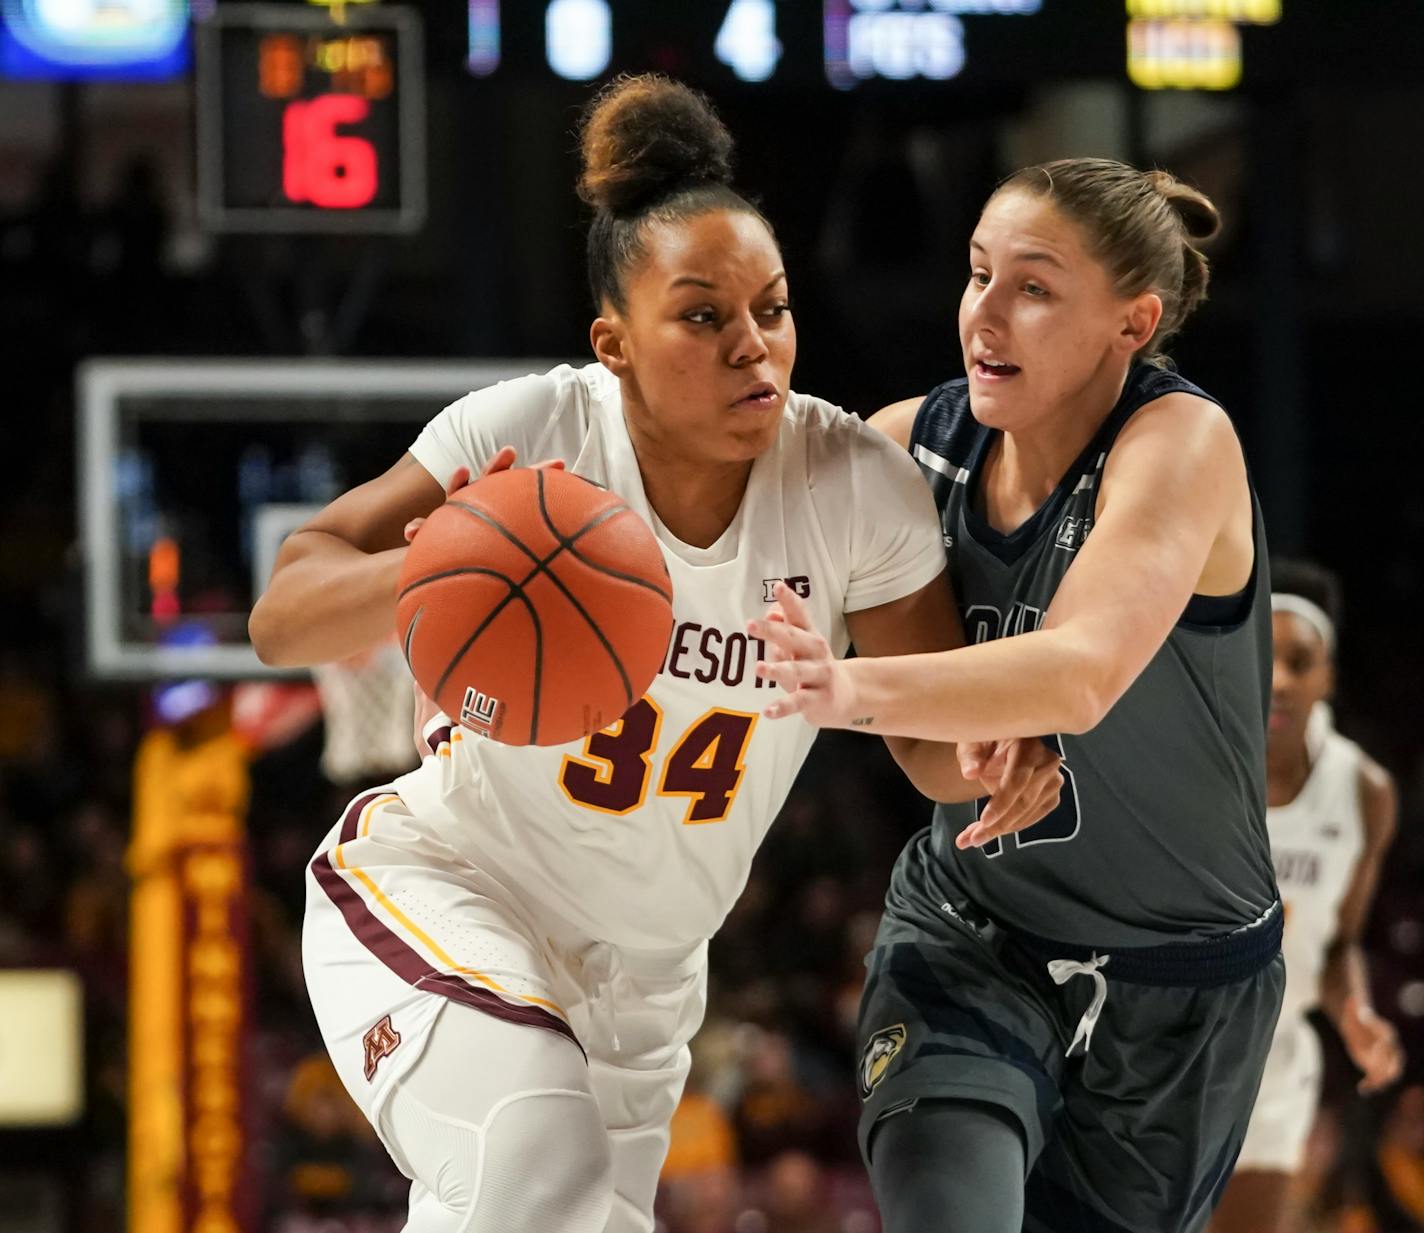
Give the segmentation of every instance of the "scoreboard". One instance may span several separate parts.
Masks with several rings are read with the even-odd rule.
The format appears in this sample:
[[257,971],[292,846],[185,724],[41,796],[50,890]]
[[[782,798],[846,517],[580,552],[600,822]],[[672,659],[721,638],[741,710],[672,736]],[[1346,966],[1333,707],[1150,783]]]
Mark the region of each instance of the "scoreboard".
[[842,90],[910,86],[973,88],[1070,77],[1125,78],[1141,88],[1228,89],[1243,83],[1243,30],[1275,26],[1289,9],[1305,13],[1300,0],[701,0],[681,5],[664,0],[466,0],[468,71],[480,79],[539,68],[570,81],[596,81],[613,72],[659,69],[711,87],[739,82]]
[[[782,97],[819,95],[829,118],[844,114],[832,98],[861,96],[926,115],[982,115],[1040,84],[1074,80],[1114,81],[1143,90],[1240,90],[1261,96],[1334,82],[1417,80],[1424,37],[1424,1],[1372,0],[1369,5],[1282,0],[422,0],[420,9],[370,0],[312,0],[282,4],[205,0],[196,23],[199,203],[203,220],[212,230],[259,232],[412,232],[425,216],[425,73],[440,81],[442,104],[481,109],[508,86],[560,89],[566,81],[582,91],[618,73],[663,72],[721,97],[732,90],[777,105]],[[1340,39],[1340,14],[1348,10],[1354,39]],[[422,48],[422,23],[429,26],[429,64]],[[578,106],[573,90],[555,96]]]
[[959,76],[972,59],[975,42],[994,41],[1010,27],[1065,0],[701,0],[691,5],[659,0],[468,0],[470,71],[480,77],[529,67],[538,58],[556,75],[572,81],[591,81],[620,70],[659,69],[714,84],[718,81],[830,86],[843,91],[872,80],[943,82]]
[[410,9],[383,6],[348,10],[345,22],[336,23],[322,10],[272,5],[222,5],[197,30],[198,194],[203,222],[213,230],[243,232],[408,232],[420,227],[425,211],[423,56],[419,18]]

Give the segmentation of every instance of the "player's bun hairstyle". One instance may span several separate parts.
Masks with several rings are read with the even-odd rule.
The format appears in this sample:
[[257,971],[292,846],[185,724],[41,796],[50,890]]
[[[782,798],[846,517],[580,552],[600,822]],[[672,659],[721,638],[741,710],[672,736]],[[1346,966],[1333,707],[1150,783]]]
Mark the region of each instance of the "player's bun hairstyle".
[[1338,631],[1341,624],[1343,604],[1341,583],[1337,575],[1324,567],[1308,560],[1273,556],[1270,565],[1271,592],[1275,594],[1295,595],[1310,601],[1323,610]]
[[1162,170],[1142,171],[1124,163],[1103,159],[1079,158],[1052,161],[1020,170],[1003,182],[995,192],[1026,191],[1049,199],[1087,231],[1094,253],[1113,276],[1119,293],[1128,297],[1151,291],[1161,298],[1164,310],[1156,332],[1139,357],[1162,366],[1167,363],[1162,349],[1206,296],[1209,282],[1208,260],[1197,245],[1211,239],[1220,229],[1220,214],[1207,196]]
[[583,166],[577,192],[596,212],[587,239],[588,273],[595,309],[607,303],[624,310],[624,276],[644,254],[644,229],[648,221],[672,222],[720,208],[753,214],[771,229],[761,212],[731,187],[733,139],[704,95],[657,73],[616,78],[593,98],[584,111],[579,134]]

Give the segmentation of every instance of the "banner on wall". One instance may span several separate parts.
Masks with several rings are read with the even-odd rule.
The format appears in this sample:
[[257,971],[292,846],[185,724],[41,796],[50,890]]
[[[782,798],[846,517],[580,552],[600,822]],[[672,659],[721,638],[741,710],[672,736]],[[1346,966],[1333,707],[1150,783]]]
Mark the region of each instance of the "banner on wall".
[[248,873],[244,829],[249,790],[246,747],[228,728],[225,703],[174,726],[154,729],[142,741],[136,761],[134,836],[129,856],[132,875],[129,1070],[129,1233],[255,1233],[256,1219],[244,1041],[251,1011],[247,929]]

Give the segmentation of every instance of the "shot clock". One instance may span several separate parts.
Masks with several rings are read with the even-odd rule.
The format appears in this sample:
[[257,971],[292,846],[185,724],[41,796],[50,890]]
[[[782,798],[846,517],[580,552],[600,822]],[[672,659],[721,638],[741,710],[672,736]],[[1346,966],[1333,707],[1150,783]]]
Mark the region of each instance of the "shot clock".
[[419,227],[425,215],[423,70],[419,16],[408,8],[348,9],[346,22],[337,25],[326,12],[271,5],[219,5],[212,19],[198,26],[197,51],[199,204],[205,224],[213,230],[239,232],[407,232]]

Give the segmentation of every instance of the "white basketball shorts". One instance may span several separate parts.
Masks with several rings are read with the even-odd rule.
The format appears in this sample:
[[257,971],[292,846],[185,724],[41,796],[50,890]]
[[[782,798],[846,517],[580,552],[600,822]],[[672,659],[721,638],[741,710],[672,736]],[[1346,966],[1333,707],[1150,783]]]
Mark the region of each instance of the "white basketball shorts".
[[[384,1139],[381,1111],[401,1077],[419,1060],[430,1030],[451,1001],[536,1032],[556,1032],[583,1050],[612,1151],[617,1207],[628,1208],[627,1227],[651,1227],[651,1205],[667,1143],[667,1130],[691,1061],[687,1044],[700,1025],[706,1002],[706,942],[672,953],[634,952],[591,939],[522,901],[519,894],[420,829],[401,798],[387,787],[358,796],[323,841],[309,867],[303,957],[309,993],[326,1046],[347,1090]],[[398,1165],[403,1160],[398,1144],[386,1143]]]
[[1295,1173],[1302,1164],[1306,1141],[1313,1123],[1319,1099],[1322,1079],[1322,1056],[1316,1030],[1299,1015],[1281,1021],[1273,1040],[1236,1168]]

